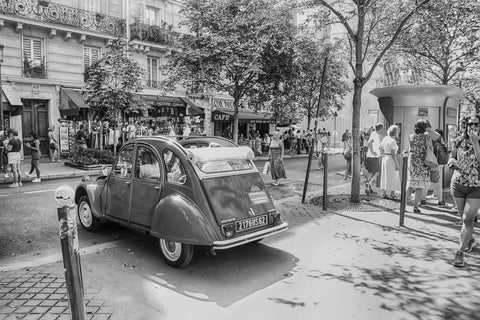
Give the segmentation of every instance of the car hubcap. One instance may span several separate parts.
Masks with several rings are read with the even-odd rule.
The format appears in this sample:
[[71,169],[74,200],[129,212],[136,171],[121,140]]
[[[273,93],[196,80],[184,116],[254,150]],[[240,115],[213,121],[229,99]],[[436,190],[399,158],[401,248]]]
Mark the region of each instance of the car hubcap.
[[89,227],[91,226],[92,222],[92,215],[90,207],[87,203],[83,202],[82,202],[79,207],[79,218],[84,226]]
[[160,242],[162,249],[165,255],[169,260],[174,261],[178,260],[180,257],[182,248],[181,247],[181,243],[165,240],[162,239]]

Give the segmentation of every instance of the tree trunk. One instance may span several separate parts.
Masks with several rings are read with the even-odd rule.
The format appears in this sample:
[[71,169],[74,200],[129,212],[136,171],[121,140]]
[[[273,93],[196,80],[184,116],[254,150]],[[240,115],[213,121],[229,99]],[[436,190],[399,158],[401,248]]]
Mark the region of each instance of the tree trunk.
[[233,138],[234,142],[238,144],[238,132],[239,134],[238,125],[239,121],[238,120],[239,102],[240,101],[236,98],[234,98],[234,123],[233,133]]
[[103,125],[102,121],[100,121],[100,125],[99,142],[99,149],[102,150],[103,150]]
[[360,139],[359,134],[360,120],[361,98],[363,87],[362,81],[358,78],[354,80],[353,108],[352,127],[353,148],[352,153],[352,171],[351,194],[351,202],[356,203],[360,202]]

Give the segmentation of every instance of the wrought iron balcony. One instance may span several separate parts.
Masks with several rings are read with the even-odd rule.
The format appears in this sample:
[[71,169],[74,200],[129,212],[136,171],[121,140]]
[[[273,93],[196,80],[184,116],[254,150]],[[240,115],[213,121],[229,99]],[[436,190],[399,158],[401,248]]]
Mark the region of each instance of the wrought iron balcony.
[[25,77],[31,78],[35,78],[46,79],[47,73],[46,67],[43,58],[40,62],[40,60],[30,60],[25,58],[24,60],[23,67],[23,73]]
[[136,22],[130,25],[130,40],[139,39],[137,40],[145,41],[168,46],[173,46],[175,42],[179,36],[179,33],[171,30],[173,26],[167,26],[167,24],[163,22],[162,26],[149,25],[138,22]]
[[125,33],[125,24],[124,20],[94,12],[88,11],[43,0],[0,0],[0,13],[4,14],[20,16],[34,20],[63,25],[76,27],[92,31],[106,33],[113,36],[123,36]]

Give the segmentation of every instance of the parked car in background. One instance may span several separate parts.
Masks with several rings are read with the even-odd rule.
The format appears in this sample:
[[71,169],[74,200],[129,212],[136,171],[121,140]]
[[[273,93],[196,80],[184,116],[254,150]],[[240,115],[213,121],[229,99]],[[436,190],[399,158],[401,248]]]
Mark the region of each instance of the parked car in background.
[[229,140],[217,137],[193,137],[177,141],[175,137],[149,136],[129,140],[121,148],[110,172],[93,181],[83,181],[76,189],[75,200],[78,207],[78,217],[83,228],[89,231],[97,230],[106,219],[149,234],[159,239],[160,252],[168,265],[175,267],[184,267],[191,263],[195,246],[207,246],[214,250],[227,249],[263,239],[286,230],[288,224],[282,220],[265,188],[265,184],[252,160],[254,156],[251,148],[238,146]]

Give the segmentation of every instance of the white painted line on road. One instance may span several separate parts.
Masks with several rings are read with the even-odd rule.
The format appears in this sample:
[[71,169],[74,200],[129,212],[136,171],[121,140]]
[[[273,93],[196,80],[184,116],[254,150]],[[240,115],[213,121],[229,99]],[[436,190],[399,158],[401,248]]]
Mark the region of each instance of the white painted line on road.
[[54,189],[47,189],[45,190],[27,191],[23,192],[7,194],[0,194],[0,197],[5,197],[15,195],[35,194],[39,193],[52,192],[56,190]]
[[[15,258],[15,260],[22,259],[23,261],[12,262],[5,265],[0,266],[0,272],[5,271],[11,271],[26,268],[36,267],[42,265],[57,262],[62,260],[62,254],[61,253],[40,257],[32,257],[28,255],[23,256]],[[80,255],[84,255],[93,253],[97,252],[117,246],[122,240],[117,240],[109,242],[83,248],[79,249]]]

